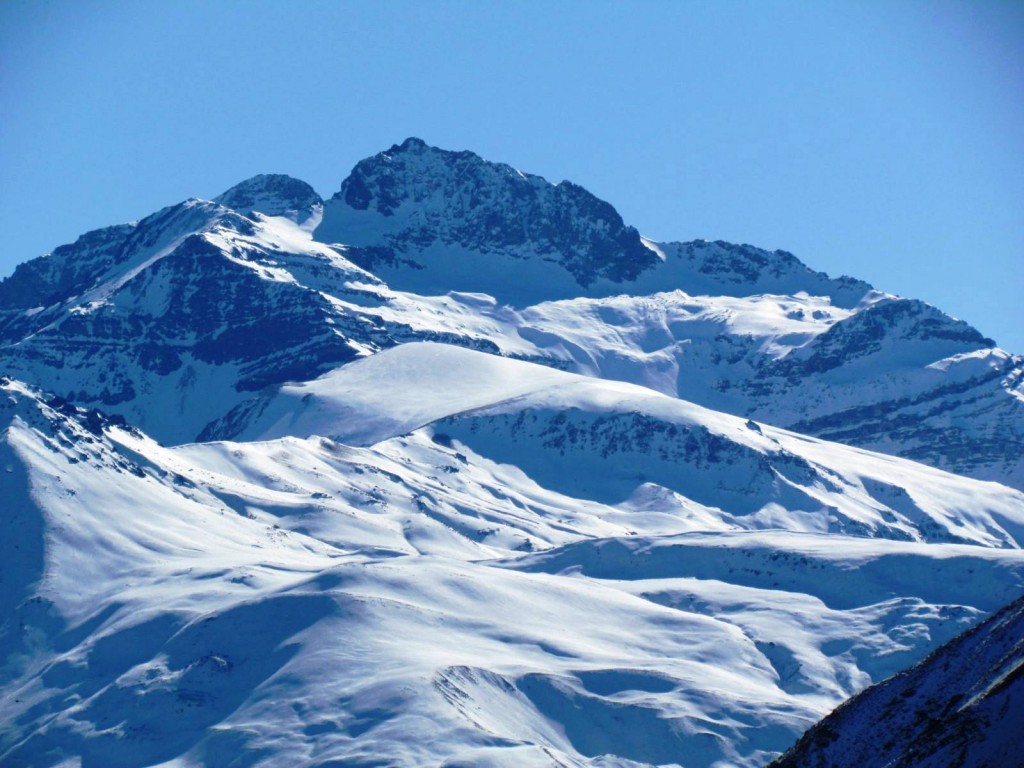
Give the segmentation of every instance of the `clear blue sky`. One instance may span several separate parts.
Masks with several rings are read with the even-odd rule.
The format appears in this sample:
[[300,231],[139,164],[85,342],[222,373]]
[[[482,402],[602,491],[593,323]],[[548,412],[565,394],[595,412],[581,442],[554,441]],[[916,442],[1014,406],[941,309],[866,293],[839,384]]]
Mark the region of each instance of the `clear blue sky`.
[[722,239],[790,250],[814,268],[863,277],[885,290],[922,298],[970,322],[1012,351],[1024,353],[1024,2],[970,2],[603,2],[118,2],[1,0],[0,13],[0,275],[93,227],[134,219],[190,196],[210,197],[256,172],[286,172],[331,195],[355,162],[413,134],[445,148],[466,149],[554,179],[572,179],[614,204],[628,222],[655,239]]

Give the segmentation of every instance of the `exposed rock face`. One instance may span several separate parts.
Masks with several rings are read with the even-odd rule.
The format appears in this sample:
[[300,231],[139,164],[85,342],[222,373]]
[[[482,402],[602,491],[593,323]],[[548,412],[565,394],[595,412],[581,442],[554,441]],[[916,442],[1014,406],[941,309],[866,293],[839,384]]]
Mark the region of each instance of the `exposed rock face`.
[[[187,201],[119,231],[116,246],[92,247],[93,236],[29,264],[31,295],[51,297],[52,303],[27,312],[8,303],[0,317],[5,367],[76,402],[111,409],[149,427],[171,442],[195,437],[190,418],[215,418],[226,404],[244,392],[294,377],[306,377],[355,357],[356,352],[326,320],[332,312],[328,301],[318,291],[272,276],[272,243],[252,247],[257,224],[210,201]],[[340,278],[347,265],[340,257],[330,267]],[[360,271],[347,264],[349,275]]]
[[34,259],[18,265],[13,274],[0,282],[0,311],[4,311],[2,317],[9,322],[12,317],[10,310],[21,310],[49,306],[62,301],[92,285],[98,276],[108,271],[119,262],[128,240],[136,228],[136,224],[123,224],[92,231],[83,235],[74,243],[58,247],[51,255]]
[[[418,139],[412,138],[356,165],[336,195],[329,200],[316,235],[318,240],[386,250],[373,256],[375,265],[383,267],[382,274],[394,287],[443,290],[478,290],[483,286],[512,300],[555,297],[574,284],[581,293],[601,281],[622,284],[658,264],[658,256],[644,245],[635,229],[626,225],[612,206],[571,182],[552,184],[539,176],[524,174],[506,165],[487,162],[471,152],[451,152],[431,147]],[[487,281],[485,272],[506,269],[508,260],[530,262],[520,266],[524,284],[495,291],[502,284]],[[557,281],[553,291],[529,283],[532,276]],[[468,264],[454,273],[450,260],[459,251]],[[436,261],[438,249],[449,251],[445,264]]]
[[285,216],[304,219],[308,217],[314,207],[322,204],[321,198],[310,185],[300,180],[281,174],[261,174],[242,182],[215,198],[215,202],[246,215],[256,212],[269,216]]
[[919,301],[887,297],[833,324],[827,331],[779,359],[750,355],[756,373],[737,382],[751,415],[807,434],[892,453],[976,477],[1024,484],[1024,468],[1006,452],[1008,444],[1024,442],[1024,426],[1020,385],[1024,360],[1006,354],[971,326]]
[[653,244],[666,258],[657,268],[640,277],[637,286],[629,291],[636,294],[681,289],[692,295],[715,295],[741,297],[759,294],[794,295],[804,292],[812,296],[828,297],[834,306],[851,309],[875,292],[869,283],[847,276],[832,279],[826,273],[813,271],[790,253],[782,250],[769,251],[745,244],[733,244],[722,241],[699,241]]
[[917,665],[856,695],[808,731],[789,752],[773,763],[771,768],[887,768],[1007,767],[1024,765],[1020,747],[1019,725],[1024,721],[1024,599],[1019,600],[941,647]]
[[887,299],[878,302],[836,324],[809,344],[781,361],[776,367],[778,376],[798,376],[822,373],[884,353],[894,346],[902,348],[904,365],[915,366],[957,355],[992,348],[995,344],[966,323],[952,318],[923,302],[904,299]]

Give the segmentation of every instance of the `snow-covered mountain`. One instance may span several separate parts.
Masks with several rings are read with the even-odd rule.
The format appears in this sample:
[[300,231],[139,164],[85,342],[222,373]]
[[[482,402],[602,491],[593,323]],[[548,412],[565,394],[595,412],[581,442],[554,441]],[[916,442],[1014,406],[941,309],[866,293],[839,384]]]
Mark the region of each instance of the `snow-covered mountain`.
[[996,484],[975,504],[976,486],[965,496],[959,478],[914,464],[816,440],[713,411],[634,385],[591,378],[446,345],[409,343],[347,365],[310,382],[288,385],[236,410],[207,436],[249,442],[287,437],[327,437],[353,446],[369,446],[431,424],[445,436],[496,462],[516,466],[541,485],[574,498],[611,504],[652,503],[674,518],[691,513],[694,501],[717,510],[699,523],[717,530],[782,527],[788,530],[851,533],[898,540],[971,543],[1000,547],[1024,546],[1022,494]]
[[762,765],[846,697],[904,667],[1024,590],[1024,496],[1021,492],[716,413],[634,385],[603,381],[445,345],[407,343],[270,397],[240,442],[209,442],[166,449],[125,423],[5,380],[0,485],[9,535],[3,540],[0,698],[4,723],[0,763],[49,767],[78,756],[84,765],[288,765]]
[[635,228],[626,226],[614,208],[573,183],[551,184],[539,176],[525,174],[506,165],[487,163],[471,152],[450,152],[434,148],[415,138],[356,165],[338,193],[325,204],[323,219],[315,231],[317,241],[353,245],[352,258],[399,290],[431,295],[453,290],[488,293],[502,302],[520,305],[587,292],[613,293],[659,263],[658,253],[644,243]]
[[189,200],[137,222],[92,232],[52,254],[23,264],[0,285],[0,363],[9,373],[84,405],[119,413],[169,444],[195,440],[205,428],[262,388],[314,377],[346,361],[411,340],[441,341],[528,359],[594,376],[634,382],[714,408],[845,443],[901,455],[970,476],[1024,486],[1024,399],[1024,361],[995,347],[983,334],[921,302],[884,295],[860,281],[814,273],[790,254],[722,243],[652,243],[624,224],[612,207],[571,183],[554,184],[464,152],[446,152],[411,139],[357,165],[336,196],[324,203],[305,183],[281,175],[256,176],[210,201]]
[[471,152],[451,152],[428,146],[419,139],[410,139],[358,164],[333,198],[326,202],[323,220],[314,232],[318,241],[353,245],[353,255],[397,289],[416,293],[483,292],[515,307],[574,296],[643,295],[682,287],[691,294],[730,295],[757,293],[791,294],[800,291],[829,296],[840,306],[856,305],[871,286],[848,277],[834,280],[808,269],[790,254],[721,243],[653,243],[625,224],[613,207],[571,182],[553,183],[503,164],[488,163]]
[[100,230],[20,266],[0,286],[0,761],[3,766],[595,766],[763,766],[845,698],[905,668],[1024,592],[1024,362],[936,308],[812,271],[790,254],[722,243],[654,243],[585,190],[411,139],[359,164],[329,201],[302,181],[279,175],[257,175],[211,200],[187,200],[136,222]]
[[945,768],[949,766],[999,766],[1010,768],[1024,764],[1018,728],[1024,717],[1024,601],[1019,599],[982,623],[939,648],[918,665],[858,694],[805,734],[794,748],[773,764],[773,768],[871,768],[876,765],[897,768]]

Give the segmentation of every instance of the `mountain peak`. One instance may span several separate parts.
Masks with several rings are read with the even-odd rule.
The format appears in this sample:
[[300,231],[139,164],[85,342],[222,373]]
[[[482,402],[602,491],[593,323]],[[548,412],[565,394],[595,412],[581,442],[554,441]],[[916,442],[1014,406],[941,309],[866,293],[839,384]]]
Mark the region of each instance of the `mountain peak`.
[[215,198],[215,202],[244,214],[255,212],[270,216],[289,216],[293,218],[298,214],[309,211],[313,206],[322,202],[321,198],[311,186],[304,181],[282,174],[258,174],[234,186]]
[[552,184],[540,176],[524,173],[506,164],[490,162],[469,151],[450,151],[431,146],[416,137],[358,163],[335,195],[325,205],[324,217],[315,235],[318,241],[366,248],[374,262],[362,265],[371,270],[385,269],[387,278],[396,288],[433,293],[453,290],[490,293],[509,304],[575,295],[599,282],[617,284],[633,279],[659,261],[657,255],[643,244],[637,230],[625,224],[615,208],[574,183]]
[[423,140],[417,137],[409,137],[400,144],[393,145],[388,151],[389,154],[400,151],[409,152],[419,152],[433,148]]
[[331,201],[341,201],[357,210],[364,211],[372,208],[384,216],[391,216],[404,201],[420,203],[437,192],[445,177],[456,175],[464,185],[479,183],[493,173],[525,180],[532,179],[548,184],[543,178],[520,173],[508,165],[488,161],[469,151],[452,151],[433,146],[416,137],[409,137],[404,141],[357,163]]

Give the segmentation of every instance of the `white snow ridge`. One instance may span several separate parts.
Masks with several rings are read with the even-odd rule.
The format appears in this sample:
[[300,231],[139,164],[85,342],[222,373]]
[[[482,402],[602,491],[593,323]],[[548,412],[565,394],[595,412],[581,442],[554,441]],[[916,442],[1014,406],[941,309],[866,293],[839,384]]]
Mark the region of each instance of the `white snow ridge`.
[[[625,224],[611,206],[580,189],[411,139],[359,164],[330,201],[290,176],[258,175],[211,201],[186,201],[136,223],[100,230],[19,267],[0,288],[0,765],[69,768],[519,767],[766,766],[848,698],[896,674],[825,721],[784,758],[786,766],[915,765],[916,755],[973,766],[1008,757],[1020,676],[1019,607],[996,613],[1024,595],[1024,361],[931,306],[810,270],[790,254],[722,243],[652,243]],[[882,717],[897,724],[878,751],[862,748]],[[950,723],[956,742],[935,741],[932,723]]]

